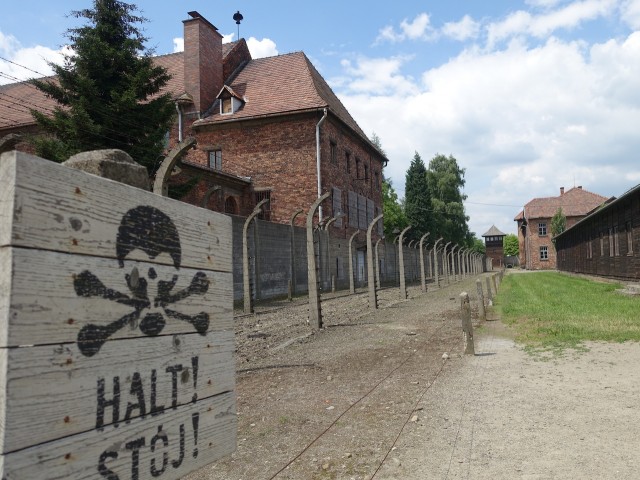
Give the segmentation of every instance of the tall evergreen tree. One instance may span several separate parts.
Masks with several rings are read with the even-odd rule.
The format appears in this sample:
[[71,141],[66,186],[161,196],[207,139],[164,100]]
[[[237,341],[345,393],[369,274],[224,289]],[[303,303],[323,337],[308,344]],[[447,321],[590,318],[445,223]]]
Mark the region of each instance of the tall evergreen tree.
[[459,167],[456,159],[452,156],[436,155],[430,162],[427,177],[432,199],[434,225],[432,235],[441,236],[455,244],[471,246],[473,242],[473,234],[469,231],[468,224],[469,217],[465,213],[463,202],[467,197],[461,191],[465,184],[464,175],[466,170]]
[[135,24],[146,22],[145,18],[136,15],[136,6],[115,0],[94,0],[93,8],[72,12],[71,16],[87,20],[87,25],[67,30],[66,36],[70,41],[71,53],[67,54],[63,66],[50,64],[57,77],[53,79],[32,81],[35,86],[58,103],[51,118],[33,109],[32,114],[45,134],[33,139],[38,155],[58,162],[66,160],[69,156],[82,151],[106,148],[119,148],[130,154],[134,160],[153,170],[164,147],[165,136],[173,120],[174,108],[169,94],[158,95],[170,78],[165,68],[154,65],[151,54],[144,44],[146,39]]
[[406,173],[405,194],[405,213],[408,223],[413,226],[409,233],[412,238],[417,240],[424,234],[430,231],[433,219],[430,190],[427,179],[427,170],[418,152],[416,152]]

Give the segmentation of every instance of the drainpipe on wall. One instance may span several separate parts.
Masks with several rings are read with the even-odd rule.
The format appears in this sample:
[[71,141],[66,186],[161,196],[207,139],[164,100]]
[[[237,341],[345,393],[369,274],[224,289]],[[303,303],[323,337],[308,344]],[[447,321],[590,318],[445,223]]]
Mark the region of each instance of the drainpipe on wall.
[[183,138],[182,116],[181,110],[178,102],[176,102],[176,108],[178,115],[178,143],[182,142]]
[[[322,194],[321,185],[321,157],[320,134],[320,128],[322,124],[323,124],[327,117],[327,109],[325,108],[323,112],[323,116],[317,124],[316,127],[316,152],[317,174],[317,195],[319,198]],[[318,212],[319,216],[319,223],[323,222],[322,221],[323,215],[322,210],[322,206],[319,206]]]

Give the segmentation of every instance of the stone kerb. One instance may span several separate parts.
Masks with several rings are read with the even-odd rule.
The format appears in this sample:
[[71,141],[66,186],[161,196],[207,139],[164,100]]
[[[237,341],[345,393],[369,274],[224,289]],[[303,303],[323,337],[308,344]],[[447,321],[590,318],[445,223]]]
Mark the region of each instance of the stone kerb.
[[0,155],[0,308],[0,389],[4,393],[0,401],[0,478],[104,478],[177,479],[236,450],[236,415],[231,253],[231,222],[228,217],[69,168],[29,155],[13,151]]

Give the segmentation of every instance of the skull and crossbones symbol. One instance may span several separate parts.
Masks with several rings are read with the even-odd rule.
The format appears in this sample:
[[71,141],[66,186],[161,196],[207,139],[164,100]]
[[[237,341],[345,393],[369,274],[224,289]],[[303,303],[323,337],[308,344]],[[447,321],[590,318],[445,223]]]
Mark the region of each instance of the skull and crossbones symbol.
[[[171,293],[178,280],[178,274],[173,274],[169,280],[160,279],[156,268],[149,267],[145,276],[138,271],[139,267],[135,266],[124,276],[129,292],[125,293],[109,288],[95,275],[86,269],[74,277],[74,290],[79,297],[98,297],[131,307],[133,311],[106,325],[86,324],[78,333],[77,344],[81,353],[88,357],[94,356],[111,336],[128,325],[135,326],[141,317],[138,327],[143,334],[149,336],[160,335],[166,324],[165,316],[190,323],[200,335],[205,335],[209,327],[209,315],[205,311],[192,316],[184,314],[170,308],[171,305],[192,295],[204,295],[209,289],[209,280],[204,272],[196,272],[189,286],[179,291]],[[181,256],[181,248],[178,232],[172,220],[159,209],[149,206],[139,206],[128,211],[121,220],[116,239],[116,255],[120,268],[124,268],[126,257],[136,249],[145,253],[149,259],[154,259],[162,254],[168,254],[176,270],[180,270]]]

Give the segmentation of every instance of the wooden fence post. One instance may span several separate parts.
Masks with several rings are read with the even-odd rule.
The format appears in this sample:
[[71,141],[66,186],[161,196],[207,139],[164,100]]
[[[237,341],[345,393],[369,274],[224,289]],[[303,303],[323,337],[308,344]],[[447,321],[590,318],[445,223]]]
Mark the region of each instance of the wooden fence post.
[[479,311],[479,319],[482,320],[486,320],[486,312],[484,302],[484,298],[481,280],[477,278],[476,283],[478,297]]
[[461,313],[463,336],[465,343],[465,354],[475,355],[473,335],[473,327],[471,321],[471,312],[469,298],[468,294],[465,292],[460,293],[461,303]]

